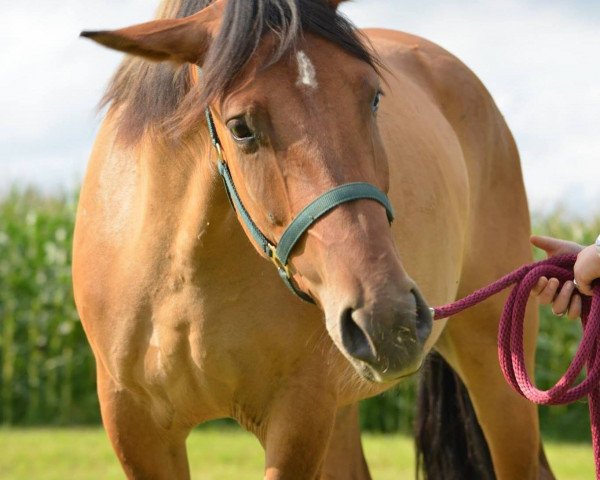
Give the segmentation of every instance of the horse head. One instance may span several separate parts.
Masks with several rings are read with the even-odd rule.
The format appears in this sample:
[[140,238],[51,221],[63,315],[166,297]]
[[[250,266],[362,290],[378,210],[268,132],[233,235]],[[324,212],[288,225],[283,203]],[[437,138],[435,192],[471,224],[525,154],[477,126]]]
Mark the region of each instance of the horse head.
[[[194,15],[179,19],[154,21],[121,30],[83,33],[83,35],[111,48],[156,61],[171,61],[188,68],[200,95],[195,110],[210,107],[219,141],[220,155],[213,155],[212,161],[226,163],[238,197],[252,222],[272,245],[277,245],[289,225],[310,202],[336,187],[357,182],[369,184],[386,193],[389,188],[388,160],[378,129],[377,115],[381,104],[385,109],[385,98],[376,61],[356,35],[336,14],[337,1],[303,0],[299,3],[310,3],[310,17],[289,6],[297,2],[250,2],[218,0]],[[363,197],[337,205],[313,220],[294,245],[284,267],[292,286],[311,298],[325,311],[326,327],[333,342],[363,377],[376,381],[390,381],[413,373],[420,367],[432,321],[429,310],[418,288],[405,271],[393,240],[385,207],[378,201]],[[256,8],[270,8],[274,22],[257,23]],[[265,254],[252,237],[247,224],[243,226],[260,253]],[[198,135],[207,135],[207,126],[196,125]],[[200,76],[194,73],[196,65],[202,69]]]

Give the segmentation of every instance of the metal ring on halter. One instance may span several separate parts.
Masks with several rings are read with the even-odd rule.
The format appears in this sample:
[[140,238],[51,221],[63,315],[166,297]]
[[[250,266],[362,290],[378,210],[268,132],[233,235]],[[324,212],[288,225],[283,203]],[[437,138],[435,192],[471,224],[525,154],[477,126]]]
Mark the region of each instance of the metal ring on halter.
[[275,246],[269,243],[268,246],[270,259],[274,264],[278,270],[282,270],[290,279],[292,276],[292,274],[287,263],[284,263],[279,257],[277,250]]

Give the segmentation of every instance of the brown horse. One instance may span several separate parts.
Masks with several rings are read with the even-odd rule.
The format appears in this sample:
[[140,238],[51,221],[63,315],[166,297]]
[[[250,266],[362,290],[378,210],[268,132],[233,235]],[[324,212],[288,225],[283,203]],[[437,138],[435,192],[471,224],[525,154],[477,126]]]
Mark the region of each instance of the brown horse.
[[[506,124],[486,89],[462,63],[438,46],[415,36],[387,30],[356,31],[336,10],[339,0],[164,0],[156,21],[120,30],[83,34],[104,45],[131,54],[118,71],[104,101],[110,106],[91,157],[78,209],[73,272],[77,305],[97,362],[98,389],[103,421],[117,455],[130,478],[189,478],[185,439],[195,424],[230,416],[258,437],[266,452],[265,478],[369,478],[359,436],[356,402],[385,390],[417,370],[432,347],[452,366],[467,387],[474,410],[452,374],[423,388],[430,405],[455,407],[445,388],[458,388],[462,415],[475,411],[485,439],[465,447],[465,435],[480,428],[445,410],[430,411],[422,422],[420,442],[427,477],[531,479],[552,475],[543,466],[536,409],[504,384],[496,354],[496,332],[502,297],[433,327],[424,297],[432,304],[446,303],[530,260],[528,212],[517,151]],[[231,208],[217,171],[223,157],[240,200],[254,224],[274,246],[304,206],[334,187],[363,181],[387,192],[398,217],[390,229],[383,202],[365,198],[345,202],[314,220],[293,248],[287,269],[293,286],[316,303],[316,307],[291,295],[243,222],[243,211]],[[210,105],[223,156],[213,149],[204,107]],[[531,310],[527,343],[531,347],[538,320]],[[427,368],[431,379],[444,367]]]

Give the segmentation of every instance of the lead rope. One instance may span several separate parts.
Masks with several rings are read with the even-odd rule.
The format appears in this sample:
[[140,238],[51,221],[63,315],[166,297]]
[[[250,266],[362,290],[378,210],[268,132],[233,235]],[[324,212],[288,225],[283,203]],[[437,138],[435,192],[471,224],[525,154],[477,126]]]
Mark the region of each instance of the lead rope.
[[[557,278],[562,283],[573,279],[573,268],[577,257],[573,255],[564,255],[524,266],[489,285],[456,302],[432,309],[435,320],[451,317],[487,299],[512,285],[515,285],[507,300],[499,323],[498,350],[500,365],[505,378],[515,391],[536,404],[543,405],[561,405],[574,402],[588,396],[588,401],[596,474],[596,479],[600,480],[600,299],[600,282],[593,285],[593,297],[582,297],[582,315],[583,335],[577,351],[569,367],[553,387],[545,391],[537,388],[530,379],[525,365],[523,332],[526,306],[532,290],[541,276]],[[585,366],[587,375],[580,383],[573,385]]]

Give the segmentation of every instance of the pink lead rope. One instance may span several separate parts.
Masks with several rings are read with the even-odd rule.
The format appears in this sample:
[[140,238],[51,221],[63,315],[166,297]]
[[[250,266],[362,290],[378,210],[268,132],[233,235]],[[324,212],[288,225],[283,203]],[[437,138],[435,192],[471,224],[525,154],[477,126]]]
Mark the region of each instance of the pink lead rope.
[[[580,399],[587,395],[589,399],[590,420],[596,471],[596,479],[600,480],[600,351],[600,283],[593,286],[594,297],[582,297],[582,313],[583,335],[577,351],[568,369],[552,388],[545,391],[538,389],[530,379],[525,365],[523,331],[526,306],[532,290],[540,277],[555,277],[562,283],[568,280],[573,280],[573,267],[576,259],[574,255],[552,257],[546,260],[524,266],[493,283],[456,302],[433,309],[435,320],[450,317],[489,298],[512,285],[515,285],[507,300],[499,323],[498,350],[501,369],[508,383],[520,394],[534,403],[542,405],[555,405],[571,403]],[[573,385],[585,366],[587,375],[579,384]]]

